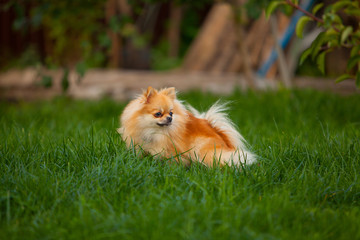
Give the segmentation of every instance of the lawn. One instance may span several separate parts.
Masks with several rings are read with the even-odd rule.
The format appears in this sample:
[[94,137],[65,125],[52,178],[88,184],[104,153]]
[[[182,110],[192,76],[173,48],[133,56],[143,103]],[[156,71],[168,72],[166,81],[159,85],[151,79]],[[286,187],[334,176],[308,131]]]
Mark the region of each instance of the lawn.
[[[257,164],[245,168],[240,171],[234,168],[208,168],[196,163],[188,168],[175,164],[167,164],[165,160],[150,156],[138,156],[132,151],[127,149],[116,132],[118,117],[125,104],[106,99],[97,102],[72,100],[65,98],[28,103],[0,102],[0,239],[234,239],[360,239],[360,95],[346,97],[312,91],[283,91],[277,92],[259,93],[235,91],[231,96],[221,98],[232,101],[229,113],[254,152],[259,156]],[[215,95],[192,92],[179,95],[181,99],[204,111],[220,97]]]

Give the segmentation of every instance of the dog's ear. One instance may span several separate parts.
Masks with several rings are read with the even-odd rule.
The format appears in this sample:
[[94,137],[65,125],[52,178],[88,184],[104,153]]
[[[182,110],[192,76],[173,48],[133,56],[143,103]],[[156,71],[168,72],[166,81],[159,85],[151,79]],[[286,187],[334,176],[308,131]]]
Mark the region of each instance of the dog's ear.
[[166,88],[162,90],[161,91],[162,94],[166,95],[172,99],[173,101],[176,97],[176,91],[174,87],[169,87],[171,88]]
[[145,102],[148,103],[149,103],[151,98],[157,94],[157,90],[153,88],[150,85],[145,92],[144,90],[144,92]]

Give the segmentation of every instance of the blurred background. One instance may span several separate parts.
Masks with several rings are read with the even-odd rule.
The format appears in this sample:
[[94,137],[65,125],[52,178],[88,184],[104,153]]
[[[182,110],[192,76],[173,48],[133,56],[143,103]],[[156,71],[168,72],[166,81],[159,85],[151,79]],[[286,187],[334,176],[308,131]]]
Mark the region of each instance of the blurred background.
[[[325,56],[325,76],[319,71],[316,63],[310,58],[300,65],[298,64],[301,53],[308,48],[322,30],[313,23],[307,24],[302,39],[296,37],[295,26],[302,13],[289,6],[283,6],[269,18],[265,18],[264,9],[270,4],[271,0],[242,0],[224,1],[202,0],[193,1],[189,0],[170,1],[160,0],[138,1],[134,0],[1,0],[0,67],[1,71],[0,80],[1,95],[6,98],[43,98],[65,93],[75,97],[98,98],[105,95],[120,99],[128,99],[136,89],[151,85],[158,87],[172,85],[181,89],[195,88],[224,93],[232,91],[234,87],[249,88],[275,88],[280,85],[287,87],[310,87],[345,92],[357,92],[354,82],[346,82],[336,86],[333,79],[346,71],[346,65],[351,52],[343,47]],[[340,15],[344,24],[358,26],[359,22],[357,18]],[[311,0],[300,1],[301,6],[309,12],[317,1]],[[325,7],[335,1],[322,1]],[[317,14],[321,16],[322,9]]]

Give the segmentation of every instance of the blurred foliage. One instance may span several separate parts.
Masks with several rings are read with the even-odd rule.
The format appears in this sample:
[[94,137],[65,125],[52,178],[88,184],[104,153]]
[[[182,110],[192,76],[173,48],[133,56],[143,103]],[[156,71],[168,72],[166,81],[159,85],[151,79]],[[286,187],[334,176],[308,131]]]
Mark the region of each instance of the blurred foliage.
[[[140,33],[136,28],[136,22],[140,15],[144,14],[146,7],[152,4],[168,4],[173,2],[184,8],[181,29],[181,38],[179,54],[179,59],[183,56],[200,28],[202,21],[199,11],[204,13],[213,4],[214,0],[179,0],[175,1],[163,0],[128,0],[134,16],[123,16],[118,14],[112,17],[109,21],[105,21],[105,0],[10,0],[1,6],[2,11],[14,10],[16,18],[13,24],[13,28],[24,34],[41,28],[45,29],[45,41],[52,44],[46,47],[48,52],[42,62],[34,47],[32,47],[25,51],[20,61],[16,61],[10,65],[21,66],[43,64],[48,68],[65,67],[74,67],[84,72],[86,68],[101,67],[107,67],[107,56],[111,46],[111,40],[108,34],[109,30],[131,40],[136,47],[142,47],[149,46],[152,40],[148,33]],[[177,64],[180,60],[170,59],[171,64],[164,64],[168,60],[164,44],[170,46],[162,41],[167,41],[162,37],[160,41],[150,46],[155,54],[152,59],[157,62],[153,65],[155,69],[162,69],[161,65],[171,67]],[[261,9],[265,7],[269,0],[250,0],[245,7],[249,18],[255,18],[259,16]]]
[[[136,48],[149,48],[151,55],[151,68],[155,70],[165,70],[179,66],[188,48],[196,36],[209,9],[217,1],[211,0],[178,0],[174,1],[166,0],[128,0],[132,12],[131,16],[116,14],[106,21],[105,14],[106,0],[10,0],[0,6],[3,11],[13,11],[17,17],[13,23],[13,28],[24,34],[42,28],[45,35],[46,51],[45,56],[41,56],[35,46],[29,46],[17,60],[9,60],[10,65],[21,67],[43,65],[48,68],[63,68],[64,74],[63,87],[64,91],[68,88],[67,73],[70,69],[74,68],[81,78],[88,68],[107,67],[112,42],[109,36],[109,32],[117,33],[124,40],[124,47],[128,41]],[[317,19],[306,15],[299,20],[297,27],[297,34],[301,37],[306,24],[310,22],[316,22],[324,31],[304,53],[301,59],[302,67],[298,72],[311,72],[315,75],[325,71],[325,55],[329,52],[341,47],[351,49],[347,72],[338,79],[340,81],[347,78],[356,78],[357,85],[360,86],[360,33],[359,26],[344,25],[341,15],[359,18],[360,14],[359,1],[339,0],[335,4],[324,7],[321,3],[315,6],[310,14],[314,16],[321,13],[321,17]],[[145,16],[147,21],[156,15],[148,15],[149,6],[169,5],[174,3],[182,7],[183,15],[180,30],[180,43],[178,57],[170,58],[168,52],[170,44],[167,38],[168,20],[162,21],[161,31],[140,30],[137,25],[141,16]],[[259,17],[263,9],[267,8],[268,14],[279,8],[287,14],[291,14],[294,10],[299,8],[297,0],[248,0],[242,9],[233,11],[238,15],[236,19],[244,19],[248,22]],[[44,86],[51,86],[51,80],[46,75],[42,79]],[[315,64],[319,67],[320,71],[311,69]],[[238,1],[228,1],[236,6]]]
[[245,7],[247,15],[251,18],[256,19],[259,17],[262,12],[268,5],[271,0],[250,0],[246,2]]
[[311,58],[309,58],[305,60],[304,61],[297,69],[295,73],[296,75],[303,76],[321,77],[323,76],[323,75],[319,69],[317,68],[316,64],[315,60],[314,62]]
[[[105,58],[103,53],[110,45],[110,41],[106,33],[102,20],[104,13],[104,0],[70,1],[72,0],[35,0],[10,0],[5,8],[14,8],[16,15],[16,19],[13,24],[14,29],[24,32],[42,27],[47,30],[45,38],[53,44],[49,47],[52,54],[46,57],[45,62],[46,66],[66,66],[74,59],[83,59],[88,67],[103,66]],[[30,8],[30,13],[26,12],[26,8]]]
[[30,45],[29,47],[25,49],[19,57],[10,59],[7,59],[6,66],[8,68],[16,67],[19,68],[24,68],[30,66],[35,66],[40,64],[41,62],[41,58],[37,50],[34,46]]
[[[309,12],[301,8],[297,0],[276,1],[271,2],[267,9],[267,15],[270,15],[279,5],[287,5],[300,10],[306,14],[298,20],[296,28],[296,33],[298,37],[302,37],[304,29],[307,23],[312,22],[316,22],[318,27],[324,28],[324,31],[320,33],[307,50],[305,50],[300,59],[300,65],[308,58],[315,62],[322,74],[325,74],[325,55],[337,49],[342,48],[350,49],[351,53],[347,63],[346,73],[342,74],[336,81],[339,82],[350,78],[355,79],[357,87],[360,87],[360,5],[359,1],[341,0],[329,5],[324,8],[324,3],[319,3],[314,6],[311,12]],[[353,17],[358,20],[355,26],[344,24],[343,16]],[[321,10],[324,10],[320,18],[315,15]]]
[[[189,47],[197,35],[201,27],[203,21],[201,12],[205,12],[212,5],[213,1],[207,0],[195,1],[187,0],[182,1],[176,1],[184,8],[180,29],[180,40],[179,53],[177,58],[169,57],[168,52],[170,45],[167,38],[162,37],[160,42],[152,48],[152,64],[151,66],[153,70],[167,70],[175,68],[180,66],[185,55]],[[164,24],[168,25],[168,21]]]
[[165,40],[163,40],[154,48],[153,48],[151,52],[152,62],[151,68],[154,70],[159,71],[171,69],[178,67],[180,67],[181,63],[181,58],[179,57],[176,58],[168,56],[169,42]]
[[[143,1],[131,0],[128,1],[134,14],[132,17],[118,14],[114,16],[108,21],[105,20],[105,0],[79,0],[75,1],[69,0],[11,0],[6,3],[1,5],[1,10],[6,11],[12,10],[16,16],[13,26],[14,29],[23,34],[43,28],[46,35],[45,40],[51,46],[46,46],[46,57],[41,61],[38,53],[36,53],[36,48],[32,47],[25,51],[18,61],[13,61],[12,66],[23,67],[36,65],[40,63],[49,68],[63,67],[74,67],[82,76],[87,68],[100,67],[106,67],[107,63],[107,58],[111,45],[111,40],[108,34],[109,30],[118,34],[122,37],[130,40],[135,47],[140,48],[148,46],[152,40],[148,32],[140,33],[136,28],[136,22],[140,15],[144,14],[147,5],[167,3],[171,1],[157,0],[147,0]],[[201,23],[195,12],[214,2],[209,0],[193,1],[189,0],[175,1],[178,4],[186,7],[185,15],[191,18],[184,18],[184,24],[182,24],[181,35],[184,39],[181,43],[180,55],[183,56],[185,51],[197,33]],[[155,54],[154,59],[160,63],[153,66],[162,65],[162,62],[167,61],[163,43],[158,43],[155,45],[151,46]],[[174,65],[170,63],[169,67]]]

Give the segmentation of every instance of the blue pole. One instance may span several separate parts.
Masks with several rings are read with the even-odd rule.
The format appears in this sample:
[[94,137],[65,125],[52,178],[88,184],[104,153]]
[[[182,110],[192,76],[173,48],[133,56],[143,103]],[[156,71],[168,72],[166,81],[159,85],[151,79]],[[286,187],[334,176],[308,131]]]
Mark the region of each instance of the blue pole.
[[[300,18],[305,14],[298,10],[297,10],[293,17],[292,17],[289,25],[279,42],[280,47],[283,49],[287,46],[291,39],[295,31],[296,25],[296,24]],[[265,77],[270,68],[274,63],[277,59],[278,55],[275,49],[273,48],[271,53],[269,57],[262,66],[258,69],[257,74],[259,76],[262,78],[266,78]],[[308,11],[312,5],[316,0],[308,0],[310,1],[305,1],[302,5],[301,3],[301,8],[302,8]]]

